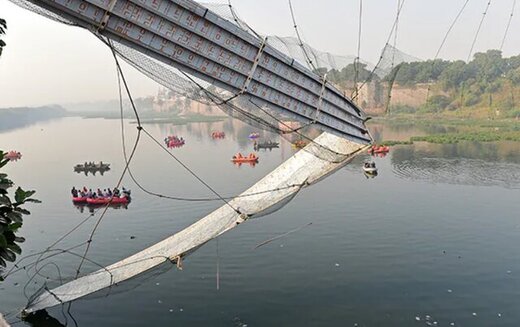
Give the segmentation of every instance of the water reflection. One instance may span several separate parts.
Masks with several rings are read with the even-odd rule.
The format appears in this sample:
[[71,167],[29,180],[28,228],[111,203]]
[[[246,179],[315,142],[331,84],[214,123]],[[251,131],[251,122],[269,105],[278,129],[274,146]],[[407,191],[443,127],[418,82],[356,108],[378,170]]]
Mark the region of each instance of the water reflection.
[[[96,209],[102,208],[106,205],[99,205],[83,203],[73,203],[73,205],[80,213],[84,213],[86,208],[87,209],[89,213],[93,213],[97,210]],[[109,208],[116,209],[122,209],[127,210],[129,204],[118,203],[116,204],[110,204]]]
[[494,143],[463,142],[465,143],[440,145],[432,144],[418,144],[410,146],[404,146],[394,147],[391,159],[394,173],[401,178],[416,180],[423,180],[438,183],[483,186],[498,186],[508,188],[520,188],[520,153],[514,149],[519,145],[507,142]]
[[107,170],[85,170],[81,171],[81,170],[74,169],[74,173],[75,172],[79,174],[83,173],[86,176],[90,175],[95,176],[96,176],[96,173],[100,172],[98,173],[102,176],[103,176]]
[[245,162],[243,163],[237,162],[232,163],[239,168],[243,165],[249,166],[253,168],[255,167],[258,162]]

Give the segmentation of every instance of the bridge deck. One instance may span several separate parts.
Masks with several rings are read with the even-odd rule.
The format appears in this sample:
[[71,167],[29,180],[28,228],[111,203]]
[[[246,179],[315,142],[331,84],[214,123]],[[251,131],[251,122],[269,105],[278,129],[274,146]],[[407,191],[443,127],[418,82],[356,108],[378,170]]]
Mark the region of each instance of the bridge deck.
[[222,18],[196,2],[191,0],[27,0],[34,4],[61,16],[83,27],[126,45],[151,57],[230,92],[245,97],[257,107],[267,107],[282,113],[303,123],[313,122],[316,127],[356,142],[369,143],[371,139],[364,125],[365,115],[360,109],[331,85],[299,63],[270,46],[268,39],[264,47],[264,41]]

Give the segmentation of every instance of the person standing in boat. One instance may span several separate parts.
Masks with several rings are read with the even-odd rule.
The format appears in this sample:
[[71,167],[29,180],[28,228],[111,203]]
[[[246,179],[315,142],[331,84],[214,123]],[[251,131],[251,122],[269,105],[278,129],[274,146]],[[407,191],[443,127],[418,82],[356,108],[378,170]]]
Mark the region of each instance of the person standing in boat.
[[78,192],[75,188],[74,185],[71,190],[71,193],[73,197],[78,197]]

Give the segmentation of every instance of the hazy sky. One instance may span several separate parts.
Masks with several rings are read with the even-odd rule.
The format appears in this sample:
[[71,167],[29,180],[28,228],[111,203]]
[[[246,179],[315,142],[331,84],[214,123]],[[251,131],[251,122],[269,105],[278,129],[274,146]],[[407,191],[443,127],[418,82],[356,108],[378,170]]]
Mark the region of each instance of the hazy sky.
[[[115,67],[109,49],[87,31],[55,22],[20,8],[6,0],[0,0],[0,16],[8,21],[8,31],[5,40],[8,44],[0,60],[0,108],[12,106],[29,106],[115,99],[117,95]],[[357,31],[359,0],[292,0],[298,23],[305,40],[315,48],[337,54],[355,54],[357,45]],[[408,54],[424,59],[433,57],[446,31],[465,0],[405,0],[399,25],[397,47]],[[363,0],[363,32],[361,50],[361,58],[375,63],[385,42],[396,15],[397,0]],[[263,34],[274,34],[293,37],[294,33],[286,0],[234,0],[233,3],[242,18]],[[465,12],[452,32],[441,54],[442,59],[467,59],[472,41],[488,0],[470,0]],[[475,48],[476,52],[499,47],[511,12],[513,0],[494,0],[491,5]],[[134,96],[151,95],[157,93],[158,85],[126,65],[125,71]],[[520,50],[520,3],[517,8],[503,51],[505,56],[518,55]]]

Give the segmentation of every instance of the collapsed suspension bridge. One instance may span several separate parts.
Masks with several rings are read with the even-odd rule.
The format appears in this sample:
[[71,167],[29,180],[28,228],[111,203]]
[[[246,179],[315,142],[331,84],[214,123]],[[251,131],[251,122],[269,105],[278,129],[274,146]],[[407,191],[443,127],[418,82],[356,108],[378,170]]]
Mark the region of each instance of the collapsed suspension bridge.
[[[153,268],[168,260],[180,263],[185,255],[250,218],[261,216],[278,209],[293,198],[299,190],[320,180],[345,165],[373,140],[364,124],[367,118],[364,112],[327,81],[326,76],[321,76],[270,45],[269,38],[260,36],[238,23],[226,20],[208,8],[189,0],[11,0],[22,6],[55,20],[87,29],[111,47],[118,55],[141,71],[174,91],[198,101],[214,104],[231,115],[281,133],[299,133],[302,128],[311,127],[324,132],[307,146],[242,194],[192,225],[168,238],[130,257],[52,289],[45,287],[28,302],[25,312],[29,313],[71,301],[129,279]],[[300,123],[300,128],[289,127],[288,121]]]

